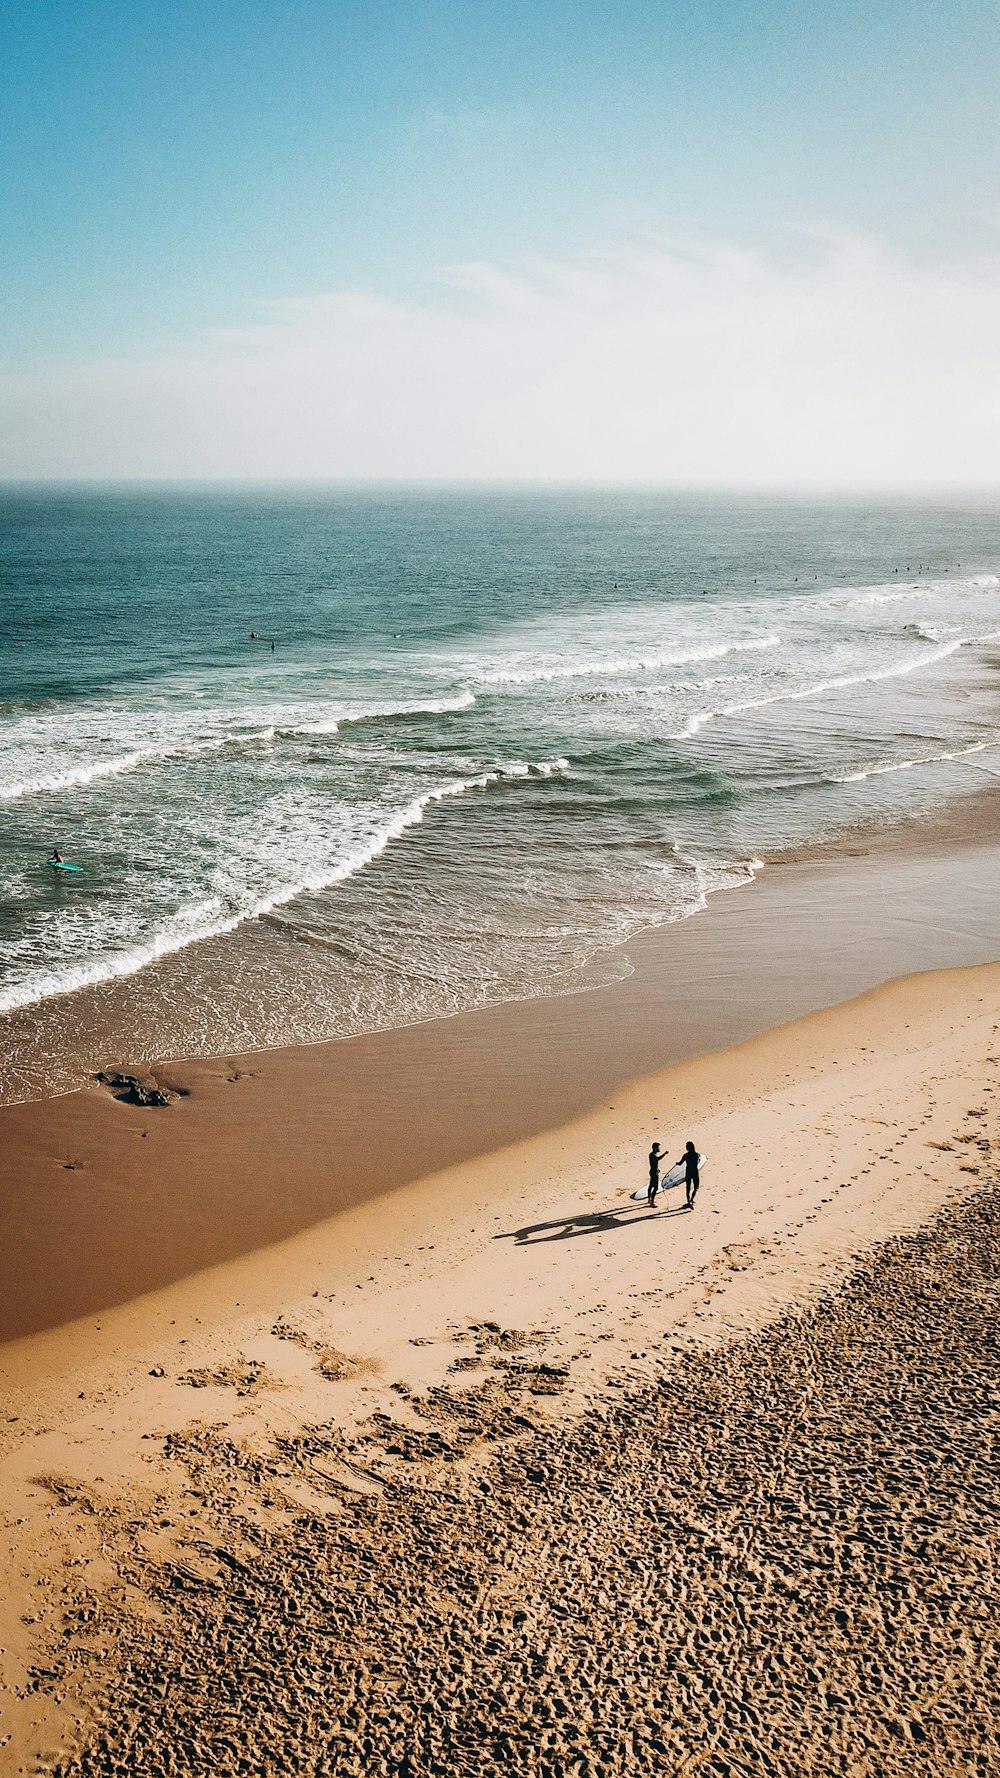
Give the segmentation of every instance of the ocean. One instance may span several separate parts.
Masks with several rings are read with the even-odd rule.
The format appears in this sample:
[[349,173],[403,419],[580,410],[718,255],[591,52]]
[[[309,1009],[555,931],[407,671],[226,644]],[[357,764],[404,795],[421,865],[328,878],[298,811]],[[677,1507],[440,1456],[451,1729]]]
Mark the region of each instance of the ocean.
[[[935,812],[1000,774],[1000,711],[993,660],[1000,637],[999,511],[985,502],[804,500],[613,490],[6,486],[0,494],[0,1096],[13,1098],[73,1084],[111,1054],[223,1053],[384,1028],[501,1000],[582,990],[630,967],[619,945],[641,928],[699,913],[714,890],[747,882],[779,852]],[[81,870],[63,877],[45,864],[54,845]]]

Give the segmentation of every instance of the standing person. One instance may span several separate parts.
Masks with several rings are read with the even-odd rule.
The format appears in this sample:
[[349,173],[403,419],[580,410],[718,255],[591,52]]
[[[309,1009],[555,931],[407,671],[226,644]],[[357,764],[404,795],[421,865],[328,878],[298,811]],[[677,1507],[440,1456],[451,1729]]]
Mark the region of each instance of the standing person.
[[693,1142],[688,1140],[684,1151],[677,1164],[683,1163],[685,1167],[685,1177],[686,1203],[688,1208],[693,1208],[695,1199],[700,1185],[699,1164],[699,1154]]
[[649,1181],[647,1191],[647,1203],[654,1208],[660,1183],[659,1174],[660,1163],[665,1159],[658,1141],[653,1141],[648,1159],[649,1167]]

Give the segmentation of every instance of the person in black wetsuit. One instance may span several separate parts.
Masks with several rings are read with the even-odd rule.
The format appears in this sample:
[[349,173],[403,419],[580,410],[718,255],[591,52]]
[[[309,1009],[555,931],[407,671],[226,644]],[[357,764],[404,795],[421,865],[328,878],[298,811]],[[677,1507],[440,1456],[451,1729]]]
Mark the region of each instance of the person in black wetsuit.
[[685,1167],[685,1177],[686,1203],[688,1208],[693,1208],[695,1199],[700,1185],[699,1166],[699,1155],[697,1149],[692,1141],[688,1140],[685,1149],[677,1164],[683,1163]]
[[649,1165],[649,1181],[647,1191],[647,1203],[654,1208],[660,1183],[659,1174],[660,1165],[666,1158],[661,1149],[658,1141],[653,1141],[648,1159]]

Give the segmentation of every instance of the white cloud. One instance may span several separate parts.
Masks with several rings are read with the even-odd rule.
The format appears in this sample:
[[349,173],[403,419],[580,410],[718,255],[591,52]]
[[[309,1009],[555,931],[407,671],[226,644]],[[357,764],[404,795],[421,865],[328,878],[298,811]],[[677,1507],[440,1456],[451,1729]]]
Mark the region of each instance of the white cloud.
[[87,362],[0,381],[0,473],[7,475],[437,477],[661,480],[673,484],[891,484],[989,481],[1000,477],[1000,257],[933,267],[907,260],[879,243],[816,231],[796,258],[783,260],[725,245],[648,246],[512,270],[484,263],[449,268],[426,303],[402,303],[357,290],[269,303],[257,325],[205,336],[180,353]]

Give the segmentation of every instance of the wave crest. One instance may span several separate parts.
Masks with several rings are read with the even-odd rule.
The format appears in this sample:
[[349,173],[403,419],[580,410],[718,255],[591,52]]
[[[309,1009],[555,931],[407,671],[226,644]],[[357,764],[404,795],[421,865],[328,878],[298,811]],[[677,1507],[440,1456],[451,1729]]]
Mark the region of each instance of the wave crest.
[[423,820],[426,810],[436,803],[505,782],[534,776],[544,778],[567,768],[568,762],[563,759],[535,761],[509,760],[468,777],[453,779],[424,791],[387,820],[375,834],[344,857],[312,871],[307,871],[268,894],[241,905],[226,904],[216,895],[178,909],[157,933],[134,945],[68,967],[60,972],[39,972],[0,994],[0,1013],[132,974],[200,940],[218,937],[303,895],[328,889],[366,868],[406,831]]
[[782,638],[776,634],[762,637],[682,651],[626,656],[612,656],[564,665],[532,668],[502,668],[470,675],[474,683],[487,686],[528,685],[583,678],[621,676],[722,658],[731,653],[764,651],[781,646]]

